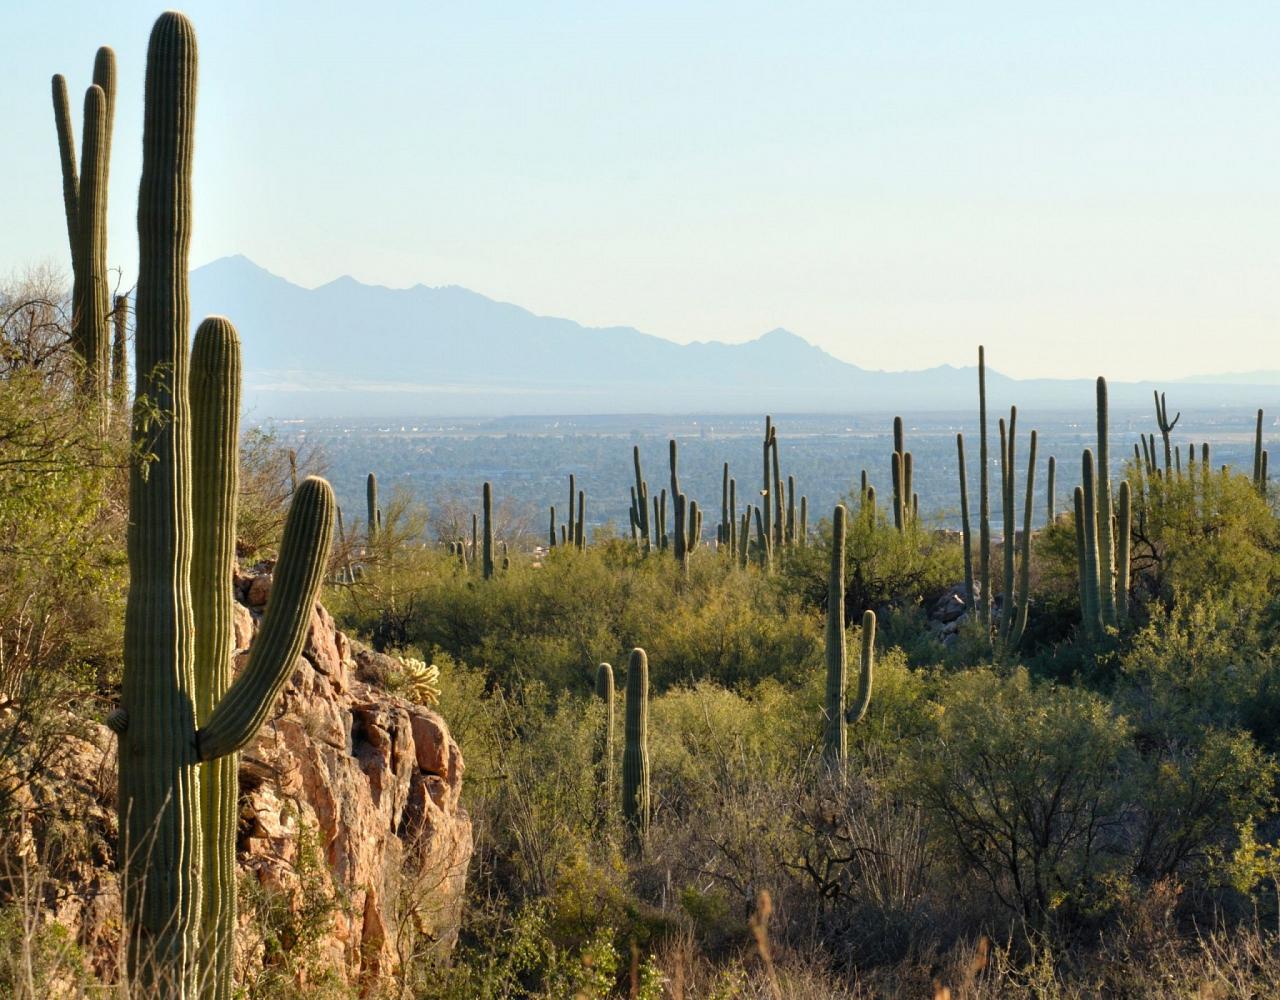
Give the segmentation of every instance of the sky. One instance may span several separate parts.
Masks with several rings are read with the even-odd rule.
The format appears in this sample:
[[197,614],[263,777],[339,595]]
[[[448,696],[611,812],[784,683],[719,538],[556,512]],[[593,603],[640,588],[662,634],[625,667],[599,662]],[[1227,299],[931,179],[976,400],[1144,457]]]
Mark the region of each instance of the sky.
[[[240,252],[299,285],[318,285],[344,274],[392,287],[457,284],[536,311],[594,325],[629,325],[672,340],[747,340],[780,325],[859,366],[895,370],[972,362],[981,341],[993,366],[1015,377],[1099,375],[1131,380],[1280,367],[1280,4],[1246,2],[803,2],[396,2],[188,2],[200,43],[193,264]],[[98,44],[114,46],[120,70],[110,191],[109,260],[133,281],[145,42],[160,5],[130,3],[0,0],[7,44],[0,110],[6,139],[0,170],[0,276],[43,262],[69,267],[48,78],[67,75],[76,127]]]

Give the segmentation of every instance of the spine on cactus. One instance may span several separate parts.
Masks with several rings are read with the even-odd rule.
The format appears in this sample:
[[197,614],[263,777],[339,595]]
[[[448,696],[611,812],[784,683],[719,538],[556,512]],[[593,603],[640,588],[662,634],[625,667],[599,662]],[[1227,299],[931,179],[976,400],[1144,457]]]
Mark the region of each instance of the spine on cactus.
[[971,526],[967,487],[967,477],[963,433],[956,434],[961,513],[961,535],[966,599],[966,607],[970,609],[974,608],[974,579],[973,572]]
[[648,750],[648,665],[645,650],[636,648],[631,651],[628,668],[624,726],[624,746],[622,768],[622,793],[624,817],[634,845],[642,848],[648,834],[650,815],[649,759]]
[[1055,508],[1056,498],[1056,459],[1053,455],[1048,458],[1047,469],[1046,526],[1052,526],[1056,520],[1056,512]]
[[370,543],[376,542],[379,524],[378,511],[378,493],[377,482],[375,474],[371,472],[367,475],[366,486],[367,512],[367,537]]
[[823,742],[825,760],[832,767],[842,767],[847,757],[844,698],[847,679],[847,667],[844,616],[844,571],[846,532],[846,512],[843,505],[836,505],[833,512],[831,556],[826,612],[825,651],[826,668],[825,723]]
[[1116,602],[1118,619],[1122,622],[1128,622],[1129,606],[1129,584],[1131,569],[1131,549],[1132,503],[1130,486],[1128,480],[1122,480],[1119,486],[1118,497],[1117,530],[1118,537],[1116,575]]
[[874,676],[874,655],[876,628],[876,617],[873,611],[865,610],[862,618],[859,680],[856,701],[845,710],[845,722],[851,725],[857,724],[865,717],[871,698]]
[[990,576],[990,512],[989,489],[989,456],[987,438],[987,413],[985,367],[985,348],[979,345],[979,359],[978,363],[979,379],[980,465],[979,522],[979,598],[977,606],[985,628],[989,633],[991,625]]
[[492,485],[488,482],[484,482],[482,489],[483,541],[482,573],[485,580],[491,579],[494,573],[494,536],[492,502]]
[[1096,384],[1096,411],[1098,456],[1096,490],[1096,509],[1099,564],[1098,568],[1100,613],[1104,625],[1113,626],[1117,624],[1115,593],[1115,553],[1113,527],[1113,508],[1110,482],[1108,396],[1105,378],[1098,376]]
[[603,705],[605,716],[602,738],[600,776],[602,787],[607,798],[613,786],[613,773],[615,746],[615,688],[612,667],[607,663],[600,663],[597,668],[595,680],[595,690]]
[[1030,602],[1031,543],[1034,500],[1034,483],[1038,433],[1032,429],[1030,438],[1022,536],[1020,540],[1018,589],[1016,605],[1010,608],[1009,617],[1012,626],[1006,651],[1011,653],[1017,650],[1023,639],[1028,621]]
[[1084,519],[1084,562],[1082,567],[1087,605],[1087,632],[1094,636],[1100,635],[1102,630],[1097,532],[1097,507],[1094,456],[1091,450],[1086,449],[1083,454],[1082,463],[1083,513]]

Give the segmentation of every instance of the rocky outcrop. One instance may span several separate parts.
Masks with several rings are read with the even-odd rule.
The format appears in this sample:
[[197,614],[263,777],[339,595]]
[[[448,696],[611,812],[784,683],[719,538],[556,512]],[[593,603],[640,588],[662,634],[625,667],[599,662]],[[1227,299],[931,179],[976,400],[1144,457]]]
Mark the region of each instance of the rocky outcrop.
[[[246,976],[277,958],[278,940],[264,940],[254,907],[268,907],[284,922],[308,920],[309,965],[330,970],[355,984],[394,974],[403,959],[400,949],[452,948],[472,844],[470,819],[460,802],[464,765],[460,750],[439,713],[396,697],[376,683],[398,669],[398,663],[348,639],[320,604],[316,604],[304,648],[274,714],[240,758],[239,864],[249,880],[241,905],[240,963]],[[87,817],[85,857],[64,860],[40,891],[48,904],[41,908],[69,929],[100,976],[113,975],[119,931],[119,901],[115,874],[114,741],[105,727],[89,725],[50,766],[46,781],[33,784],[24,804],[30,820],[20,848],[33,862],[44,854],[56,818]],[[270,575],[258,573],[236,578],[235,638],[240,666],[270,592]]]

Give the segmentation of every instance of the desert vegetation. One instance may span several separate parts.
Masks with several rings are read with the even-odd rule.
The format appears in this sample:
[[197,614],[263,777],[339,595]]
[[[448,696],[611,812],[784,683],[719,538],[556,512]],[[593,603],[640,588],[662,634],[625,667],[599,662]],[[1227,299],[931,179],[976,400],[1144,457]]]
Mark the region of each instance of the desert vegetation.
[[[905,421],[895,419],[880,469],[848,469],[849,494],[830,510],[815,510],[787,465],[785,418],[764,417],[756,465],[722,469],[720,497],[692,497],[682,485],[679,442],[657,456],[619,450],[632,473],[626,526],[589,531],[589,484],[568,476],[563,503],[537,512],[483,481],[441,510],[367,472],[364,511],[340,511],[315,456],[239,426],[239,336],[228,318],[188,316],[187,279],[197,55],[193,25],[172,12],[157,20],[148,51],[137,289],[108,289],[105,189],[116,95],[114,55],[100,50],[86,99],[79,167],[64,80],[52,86],[73,279],[32,272],[0,294],[0,993],[19,996],[549,998],[1268,996],[1280,989],[1280,806],[1276,803],[1280,704],[1280,532],[1260,410],[1250,468],[1216,464],[1209,443],[1180,439],[1179,414],[1157,393],[1151,431],[1125,442],[1111,432],[1106,379],[1096,381],[1095,445],[1076,455],[1044,456],[1014,409],[989,424],[985,353],[979,347],[973,428],[957,436],[959,532],[923,515]],[[406,703],[438,706],[465,758],[471,860],[461,904],[444,924],[428,906],[440,874],[405,864],[387,873],[379,919],[363,914],[364,948],[395,957],[375,964],[327,947],[355,924],[326,844],[300,826],[287,862],[293,891],[241,869],[246,782],[289,784],[239,755],[271,720],[319,618],[318,600],[342,632],[373,647],[360,681]],[[59,923],[69,877],[94,866],[118,870],[122,892],[92,941]],[[82,816],[60,812],[68,746],[111,733]],[[271,582],[247,650],[235,648],[236,580],[253,565]],[[391,743],[372,704],[339,724]],[[1043,521],[1033,511],[1039,476],[1050,482]]]

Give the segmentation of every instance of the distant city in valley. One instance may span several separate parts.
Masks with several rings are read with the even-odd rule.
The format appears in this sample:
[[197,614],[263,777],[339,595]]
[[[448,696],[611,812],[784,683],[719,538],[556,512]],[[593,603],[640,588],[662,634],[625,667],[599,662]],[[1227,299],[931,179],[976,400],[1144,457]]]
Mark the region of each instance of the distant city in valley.
[[[350,523],[363,523],[365,475],[376,472],[385,498],[400,485],[434,509],[433,530],[446,532],[471,501],[478,511],[482,482],[491,481],[513,536],[521,529],[532,543],[545,538],[549,505],[555,505],[561,521],[567,506],[569,474],[587,494],[586,521],[592,527],[627,532],[633,445],[640,445],[646,478],[659,489],[667,478],[668,440],[679,440],[681,487],[703,507],[705,532],[712,541],[719,521],[723,462],[736,480],[739,511],[757,499],[762,483],[763,416],[624,415],[576,417],[348,419],[324,418],[266,422],[282,442],[319,457]],[[783,475],[795,475],[799,492],[808,495],[811,527],[830,515],[833,505],[857,490],[862,468],[881,497],[889,497],[893,413],[846,415],[776,415]],[[907,448],[914,456],[914,482],[923,515],[940,527],[959,528],[956,432],[964,432],[971,497],[978,487],[978,426],[976,401],[969,410],[917,415],[904,408]],[[1080,481],[1081,451],[1097,445],[1092,398],[1084,398],[1076,411],[1018,411],[1016,450],[1017,482],[1024,485],[1029,431],[1038,430],[1035,524],[1043,524],[1047,513],[1047,460],[1057,458],[1056,510],[1068,510],[1073,486]],[[1250,471],[1256,407],[1236,405],[1210,409],[1185,409],[1173,435],[1185,463],[1188,445],[1209,442],[1213,467],[1226,463]],[[1140,433],[1157,433],[1152,406],[1142,409],[1111,408],[1111,457],[1117,469],[1130,459]],[[988,417],[993,482],[999,482],[997,419],[1008,412],[993,408]],[[1001,508],[999,489],[992,490],[992,518],[999,531]],[[1264,430],[1269,440],[1280,431],[1272,417]],[[1170,395],[1170,413],[1177,409],[1176,391]]]

